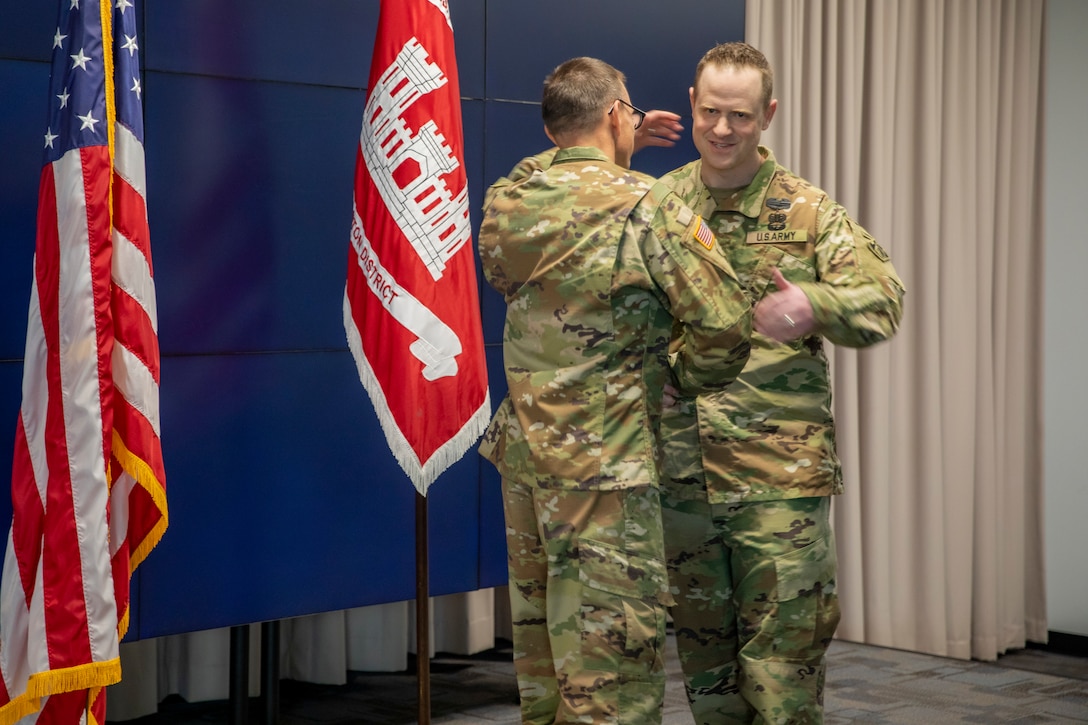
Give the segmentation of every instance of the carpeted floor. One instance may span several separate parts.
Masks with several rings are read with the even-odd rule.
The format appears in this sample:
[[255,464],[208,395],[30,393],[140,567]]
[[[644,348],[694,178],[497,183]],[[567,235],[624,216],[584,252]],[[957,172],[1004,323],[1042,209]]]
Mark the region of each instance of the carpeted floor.
[[[828,725],[861,722],[865,723],[914,724],[976,723],[988,725],[1000,723],[1088,723],[1088,658],[1070,658],[1029,650],[999,659],[997,663],[968,662],[836,641],[831,650],[825,705]],[[1047,662],[1052,664],[1056,675],[1046,671]]]
[[[1030,649],[1008,654],[994,663],[968,662],[845,642],[836,640],[830,650],[825,722],[829,725],[859,723],[907,725],[1088,723],[1088,659]],[[405,725],[418,722],[418,681],[413,669],[404,673],[350,673],[348,685],[331,687],[283,680],[280,687],[279,725]],[[467,657],[440,655],[430,665],[430,722],[436,725],[517,725],[519,719],[515,681],[508,648],[504,647]],[[129,721],[125,725],[217,725],[230,722],[229,702],[186,703],[175,698],[162,703],[158,714]],[[673,644],[670,637],[669,678],[663,725],[692,725],[694,721],[688,711]],[[250,705],[250,724],[262,723],[257,701]]]

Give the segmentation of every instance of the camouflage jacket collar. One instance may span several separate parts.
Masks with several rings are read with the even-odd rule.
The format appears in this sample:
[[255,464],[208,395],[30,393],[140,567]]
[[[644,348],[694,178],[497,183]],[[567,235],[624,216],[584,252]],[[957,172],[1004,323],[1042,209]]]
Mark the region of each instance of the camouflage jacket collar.
[[574,146],[561,149],[557,151],[551,164],[556,164],[574,161],[601,161],[609,163],[614,163],[601,150],[595,147],[587,146]]
[[[749,218],[755,219],[759,217],[764,206],[764,201],[778,165],[773,153],[768,147],[759,146],[760,153],[764,156],[764,160],[752,181],[747,186],[737,189],[718,190],[705,187],[703,201],[708,205],[703,218],[708,218],[713,211],[737,212]],[[696,165],[696,178],[701,179],[701,160]]]

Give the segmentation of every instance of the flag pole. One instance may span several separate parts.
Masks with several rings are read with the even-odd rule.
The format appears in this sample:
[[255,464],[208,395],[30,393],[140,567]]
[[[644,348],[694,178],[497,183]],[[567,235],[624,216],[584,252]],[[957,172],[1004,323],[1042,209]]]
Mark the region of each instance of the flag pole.
[[417,491],[416,498],[416,610],[418,705],[418,725],[430,725],[430,684],[429,661],[430,645],[428,531],[427,497]]

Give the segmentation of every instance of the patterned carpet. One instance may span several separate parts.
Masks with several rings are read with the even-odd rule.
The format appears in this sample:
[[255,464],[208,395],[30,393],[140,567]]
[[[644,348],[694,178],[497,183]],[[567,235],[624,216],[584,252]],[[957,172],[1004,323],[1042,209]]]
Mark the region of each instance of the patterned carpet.
[[[845,642],[835,641],[830,651],[825,723],[829,725],[860,723],[908,725],[1088,723],[1088,657],[1071,657],[1030,648],[1002,657],[995,663],[968,662]],[[403,673],[350,673],[348,685],[334,687],[287,681],[281,683],[278,725],[405,725],[417,722],[419,685],[413,669]],[[515,683],[508,647],[466,657],[441,655],[432,660],[430,671],[430,722],[434,725],[515,725],[519,722]],[[229,702],[187,703],[173,698],[163,703],[158,714],[126,722],[130,725],[216,725],[230,722]],[[693,725],[681,684],[674,646],[670,637],[669,680],[663,725]],[[254,700],[249,707],[250,724],[261,723],[259,704]]]
[[1047,658],[1061,664],[1069,674],[1078,672],[1058,655],[1017,654],[994,663],[967,662],[836,641],[831,649],[825,706],[827,725],[850,723],[928,724],[963,723],[1088,723],[1088,659],[1084,659],[1079,669],[1082,679],[1013,668],[1014,664],[1042,666]]

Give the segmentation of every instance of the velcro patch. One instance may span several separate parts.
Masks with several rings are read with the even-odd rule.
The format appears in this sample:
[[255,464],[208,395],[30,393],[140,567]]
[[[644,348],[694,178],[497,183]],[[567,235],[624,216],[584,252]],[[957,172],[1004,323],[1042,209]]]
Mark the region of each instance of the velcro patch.
[[697,222],[694,227],[693,235],[703,246],[709,250],[714,250],[715,238],[712,231],[705,223],[701,217],[697,217]]
[[869,243],[869,249],[880,261],[887,262],[890,260],[890,256],[882,246],[873,239],[871,239]]
[[746,244],[780,244],[803,243],[808,242],[808,234],[807,230],[801,229],[789,229],[776,231],[762,230],[748,232],[746,236]]

